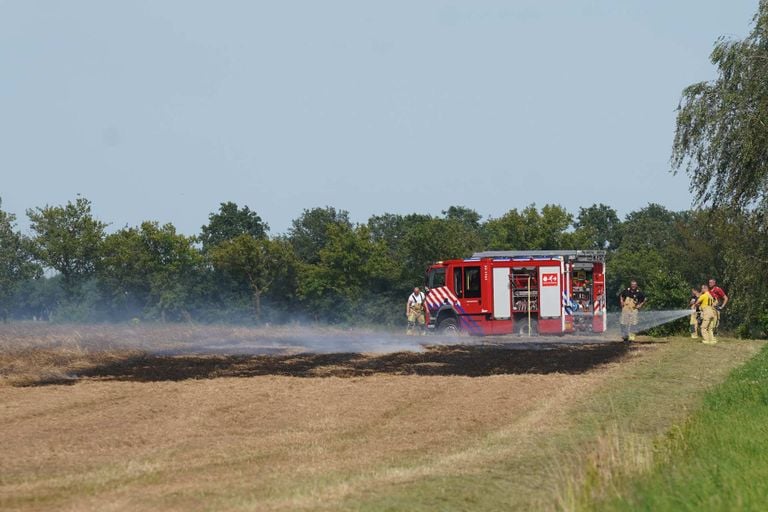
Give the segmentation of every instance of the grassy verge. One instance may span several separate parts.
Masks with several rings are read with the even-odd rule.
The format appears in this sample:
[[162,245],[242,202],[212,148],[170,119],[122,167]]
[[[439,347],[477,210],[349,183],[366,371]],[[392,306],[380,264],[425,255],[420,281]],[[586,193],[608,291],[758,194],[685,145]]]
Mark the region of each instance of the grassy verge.
[[713,510],[765,510],[768,502],[768,392],[768,345],[759,354],[742,367],[732,372],[726,381],[706,395],[702,408],[676,433],[663,443],[668,450],[662,461],[651,472],[629,484],[622,496],[611,501],[597,504],[593,508],[601,510],[646,510],[650,511]]
[[550,413],[558,416],[557,424],[526,436],[487,438],[482,464],[474,467],[458,464],[448,474],[425,476],[388,485],[380,484],[361,493],[354,493],[336,508],[355,510],[583,510],[598,500],[615,494],[619,484],[652,468],[660,436],[684,422],[692,410],[698,409],[706,390],[723,380],[730,370],[756,353],[760,345],[753,342],[733,342],[707,347],[684,338],[669,338],[638,346],[626,361],[609,369],[605,379],[595,390]]

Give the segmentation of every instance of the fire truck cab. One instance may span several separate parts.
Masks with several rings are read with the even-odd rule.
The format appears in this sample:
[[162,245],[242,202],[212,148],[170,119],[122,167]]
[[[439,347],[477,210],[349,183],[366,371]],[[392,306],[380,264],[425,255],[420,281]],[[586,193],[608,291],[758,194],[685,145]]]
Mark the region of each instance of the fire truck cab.
[[571,333],[604,332],[606,328],[605,263],[605,251],[589,250],[561,250],[557,251],[491,251],[476,253],[471,258],[442,261],[430,266],[426,274],[428,329],[447,334],[460,331],[475,335],[512,334],[529,334],[557,335]]

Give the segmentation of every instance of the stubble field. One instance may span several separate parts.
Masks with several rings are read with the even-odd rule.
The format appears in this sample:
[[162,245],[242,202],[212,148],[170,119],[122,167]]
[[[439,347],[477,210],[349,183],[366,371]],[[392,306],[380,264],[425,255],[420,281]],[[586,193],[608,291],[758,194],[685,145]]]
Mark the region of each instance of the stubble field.
[[0,325],[0,510],[260,510],[531,509],[575,509],[586,499],[609,492],[612,475],[643,471],[652,459],[655,440],[695,408],[703,392],[759,349],[759,343],[733,341],[709,348],[681,338],[627,346],[604,339],[577,343],[460,339],[458,344],[419,345],[432,340],[354,331],[167,326],[66,326]]

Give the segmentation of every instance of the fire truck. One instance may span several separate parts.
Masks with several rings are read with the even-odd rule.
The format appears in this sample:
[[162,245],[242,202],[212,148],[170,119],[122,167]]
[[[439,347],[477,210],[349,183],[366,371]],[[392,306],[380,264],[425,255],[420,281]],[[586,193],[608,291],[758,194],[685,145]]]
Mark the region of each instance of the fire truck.
[[428,267],[426,278],[427,328],[436,332],[449,334],[461,331],[473,335],[522,334],[559,335],[569,333],[601,333],[607,329],[605,281],[605,251],[593,250],[557,250],[553,251],[491,251],[476,253],[471,258],[440,261]]

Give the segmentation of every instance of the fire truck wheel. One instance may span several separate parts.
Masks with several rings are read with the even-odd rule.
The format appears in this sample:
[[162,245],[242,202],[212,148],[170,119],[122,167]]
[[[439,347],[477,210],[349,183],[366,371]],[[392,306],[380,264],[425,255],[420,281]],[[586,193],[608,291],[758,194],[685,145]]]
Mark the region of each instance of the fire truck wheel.
[[442,320],[438,326],[438,333],[446,335],[456,335],[459,333],[459,329],[458,324],[455,318],[446,318]]

